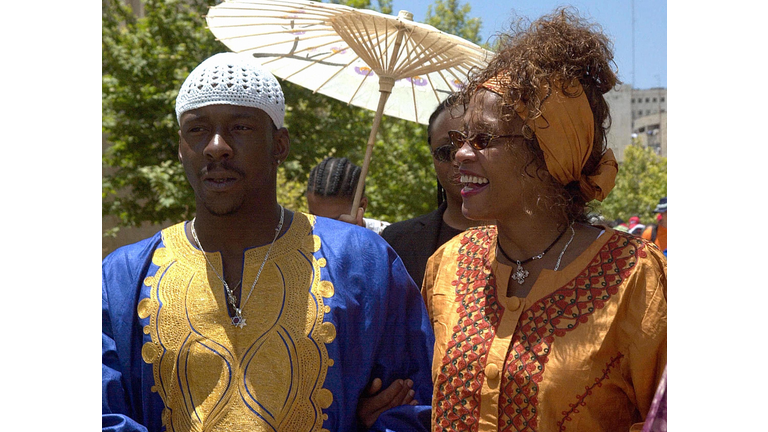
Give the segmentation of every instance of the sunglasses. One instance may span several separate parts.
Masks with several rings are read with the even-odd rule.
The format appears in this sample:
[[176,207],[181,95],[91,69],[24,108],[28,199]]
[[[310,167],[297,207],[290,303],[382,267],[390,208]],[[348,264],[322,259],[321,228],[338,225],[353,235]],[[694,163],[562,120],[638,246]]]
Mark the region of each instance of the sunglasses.
[[452,160],[455,153],[455,149],[453,144],[448,144],[438,147],[431,151],[432,156],[439,162],[448,162]]
[[468,142],[475,150],[482,150],[487,148],[491,141],[499,138],[514,137],[521,137],[524,135],[516,134],[495,135],[487,133],[477,133],[470,137],[469,137],[462,132],[455,130],[448,131],[448,136],[451,144],[454,148],[454,151],[459,149],[463,144]]

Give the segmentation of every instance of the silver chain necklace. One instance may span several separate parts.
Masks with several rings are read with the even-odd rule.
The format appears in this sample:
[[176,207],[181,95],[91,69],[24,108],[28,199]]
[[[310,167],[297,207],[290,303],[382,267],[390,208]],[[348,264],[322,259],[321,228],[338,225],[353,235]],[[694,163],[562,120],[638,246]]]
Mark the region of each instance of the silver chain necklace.
[[521,266],[533,260],[541,259],[561,238],[565,232],[565,230],[558,235],[558,236],[544,251],[539,254],[524,260],[515,260],[508,256],[497,240],[497,248],[507,260],[517,264],[517,269],[511,274],[511,278],[517,281],[521,285],[524,283],[525,279],[530,273]]
[[561,261],[562,258],[568,247],[571,243],[573,241],[575,232],[573,227],[573,223],[572,222],[570,226],[571,234],[571,235],[569,240],[559,255],[558,258],[557,262],[554,268],[556,272],[559,268]]
[[[257,273],[256,277],[245,300],[241,303],[240,307],[237,307],[237,300],[232,289],[228,285],[222,276],[218,274],[215,268],[209,260],[206,253],[201,244],[197,236],[195,228],[195,217],[191,222],[191,232],[197,246],[203,253],[205,260],[214,272],[217,277],[222,283],[226,291],[228,303],[231,305],[235,312],[235,316],[231,317],[232,323],[235,327],[243,328],[246,324],[246,320],[242,315],[242,310],[246,305],[259,279],[263,269],[267,261],[272,248],[282,228],[284,219],[284,208],[280,206],[281,210],[280,219],[278,225],[275,230],[275,235]],[[235,288],[242,283],[242,279]]]

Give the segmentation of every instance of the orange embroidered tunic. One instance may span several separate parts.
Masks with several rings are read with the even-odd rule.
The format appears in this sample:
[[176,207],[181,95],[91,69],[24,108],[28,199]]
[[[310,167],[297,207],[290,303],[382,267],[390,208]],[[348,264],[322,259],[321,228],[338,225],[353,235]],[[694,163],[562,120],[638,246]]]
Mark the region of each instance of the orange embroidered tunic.
[[434,387],[432,421],[434,431],[603,431],[638,430],[651,404],[657,384],[666,364],[666,259],[658,248],[646,241],[609,228],[573,262],[559,271],[543,270],[526,298],[506,297],[507,285],[512,268],[496,261],[496,227],[490,226],[469,230],[443,245],[428,261],[422,292],[436,334],[432,372]]

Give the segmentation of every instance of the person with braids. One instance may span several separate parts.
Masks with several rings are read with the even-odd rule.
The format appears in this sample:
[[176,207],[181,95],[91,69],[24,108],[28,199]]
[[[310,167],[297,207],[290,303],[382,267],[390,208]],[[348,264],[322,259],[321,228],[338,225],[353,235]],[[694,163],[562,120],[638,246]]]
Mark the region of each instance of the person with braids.
[[309,177],[306,194],[309,213],[319,216],[340,220],[365,227],[379,234],[388,226],[389,222],[363,217],[368,204],[368,200],[363,191],[363,195],[355,219],[350,216],[354,199],[355,189],[361,175],[361,168],[345,158],[328,157],[312,168]]
[[427,261],[437,248],[469,227],[481,224],[480,222],[468,219],[462,214],[462,204],[460,175],[458,169],[458,165],[453,157],[453,150],[448,135],[449,130],[461,128],[463,107],[456,104],[457,94],[452,94],[441,102],[430,116],[427,129],[427,142],[430,147],[437,180],[437,209],[431,212],[412,219],[396,222],[385,228],[381,235],[395,250],[403,261],[409,273],[418,285],[422,282]]
[[470,229],[444,244],[428,261],[422,291],[436,336],[433,364],[433,430],[502,431],[641,431],[666,365],[666,259],[656,246],[641,238],[588,223],[586,208],[594,200],[603,201],[613,187],[618,166],[605,140],[611,114],[603,95],[617,84],[610,41],[599,28],[568,8],[561,8],[525,26],[523,22],[501,41],[500,49],[484,70],[474,73],[462,93],[461,103],[467,103],[461,128],[449,132],[462,180],[463,214],[471,220],[496,220],[496,225]]

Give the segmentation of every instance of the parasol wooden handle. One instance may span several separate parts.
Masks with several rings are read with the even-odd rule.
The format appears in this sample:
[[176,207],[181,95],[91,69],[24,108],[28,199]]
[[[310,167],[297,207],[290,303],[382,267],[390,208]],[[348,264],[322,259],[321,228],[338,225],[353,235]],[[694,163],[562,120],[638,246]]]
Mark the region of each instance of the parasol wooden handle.
[[359,180],[357,185],[350,215],[355,219],[362,196],[365,180],[367,174],[378,129],[383,115],[383,111],[387,100],[391,92],[381,88],[378,105],[371,131],[368,140],[364,159]]
[[[356,216],[358,207],[361,200],[365,181],[366,178],[376,136],[383,114],[386,102],[392,91],[395,81],[395,77],[384,74],[379,74],[379,82],[380,96],[371,132],[370,133],[360,177],[356,189],[352,207],[350,214],[354,220]],[[402,24],[398,29],[398,33],[392,49],[390,60],[390,67],[394,67],[397,62],[405,30]],[[408,19],[407,13],[402,17]]]

